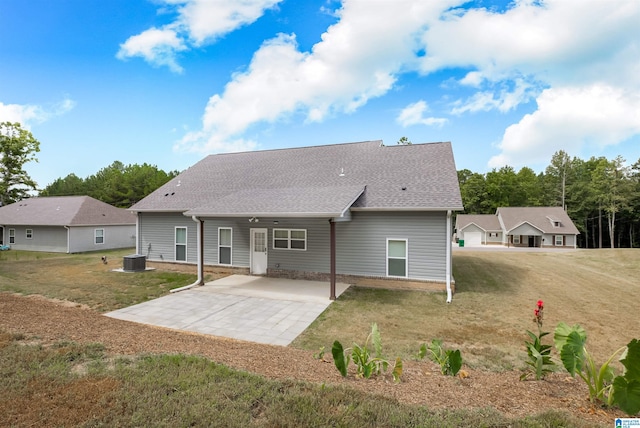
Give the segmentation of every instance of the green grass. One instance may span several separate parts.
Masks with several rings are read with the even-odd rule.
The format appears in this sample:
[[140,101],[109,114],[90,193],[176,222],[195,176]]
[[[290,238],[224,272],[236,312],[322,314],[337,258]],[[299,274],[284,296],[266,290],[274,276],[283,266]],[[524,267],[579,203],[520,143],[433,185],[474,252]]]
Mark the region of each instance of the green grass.
[[536,331],[533,314],[538,298],[545,302],[545,330],[552,331],[560,321],[581,324],[587,331],[589,348],[597,360],[606,359],[612,352],[638,336],[637,324],[631,321],[640,300],[640,250],[584,250],[572,252],[522,252],[454,251],[453,270],[457,289],[451,304],[445,303],[445,295],[414,291],[399,291],[352,287],[333,304],[301,335],[293,342],[292,346],[315,351],[322,346],[329,350],[334,340],[340,340],[346,346],[364,342],[373,322],[379,325],[386,357],[414,358],[421,343],[437,338],[442,339],[446,348],[460,348],[466,366],[477,369],[500,371],[525,368],[526,355],[524,345],[527,329]]
[[[86,305],[98,311],[105,312],[125,307],[165,295],[171,289],[190,284],[196,279],[196,275],[162,270],[131,273],[113,272],[114,268],[122,267],[122,257],[131,253],[132,249],[96,253],[64,254],[15,251],[2,252],[0,262],[0,290],[28,295],[36,294]],[[110,262],[105,266],[100,259],[105,254]]]
[[0,343],[0,426],[74,426],[97,427],[130,426],[179,427],[303,427],[324,426],[347,427],[521,427],[590,426],[564,413],[552,411],[521,419],[509,419],[490,409],[433,411],[426,407],[402,404],[393,399],[375,396],[343,387],[332,387],[292,381],[277,381],[235,370],[199,357],[179,355],[148,355],[131,358],[108,359],[99,344],[82,346],[71,343],[57,343],[50,347],[20,343],[20,338],[10,338]]

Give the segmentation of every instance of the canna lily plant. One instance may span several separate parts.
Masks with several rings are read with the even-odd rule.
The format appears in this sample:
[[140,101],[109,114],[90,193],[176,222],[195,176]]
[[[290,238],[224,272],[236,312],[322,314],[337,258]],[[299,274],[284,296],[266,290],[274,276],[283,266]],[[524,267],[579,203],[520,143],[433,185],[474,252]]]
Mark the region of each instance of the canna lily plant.
[[542,343],[542,338],[550,333],[542,331],[543,321],[544,301],[538,300],[534,313],[534,321],[538,328],[538,335],[528,330],[527,333],[532,341],[525,341],[528,358],[526,364],[531,367],[531,371],[521,375],[520,379],[525,380],[532,372],[536,380],[540,380],[547,374],[553,371],[555,364],[551,359],[551,345],[546,345]]

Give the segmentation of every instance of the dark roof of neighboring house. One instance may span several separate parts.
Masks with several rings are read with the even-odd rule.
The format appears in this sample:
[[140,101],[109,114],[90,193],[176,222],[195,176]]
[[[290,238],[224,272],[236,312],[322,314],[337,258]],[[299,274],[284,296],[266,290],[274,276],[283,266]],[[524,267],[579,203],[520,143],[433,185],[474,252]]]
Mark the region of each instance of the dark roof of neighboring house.
[[88,196],[56,196],[52,197],[39,197],[29,198],[0,208],[0,225],[51,226],[96,226],[119,225],[131,225],[136,223],[136,215],[128,210],[117,208]]
[[192,215],[228,216],[276,214],[283,215],[339,215],[349,208],[385,210],[462,210],[462,204],[451,143],[438,143],[384,146],[379,140],[367,142],[212,155],[206,157],[133,206],[134,211],[165,211],[185,212]]
[[[568,215],[562,207],[499,207],[496,213],[502,221],[507,233],[517,227],[526,222],[539,229],[544,233],[567,234],[579,234],[578,230]],[[554,227],[553,222],[558,220],[560,223],[559,227]]]
[[485,231],[500,231],[501,227],[497,216],[493,214],[458,214],[456,217],[456,229],[461,230],[465,228],[471,224],[474,224]]

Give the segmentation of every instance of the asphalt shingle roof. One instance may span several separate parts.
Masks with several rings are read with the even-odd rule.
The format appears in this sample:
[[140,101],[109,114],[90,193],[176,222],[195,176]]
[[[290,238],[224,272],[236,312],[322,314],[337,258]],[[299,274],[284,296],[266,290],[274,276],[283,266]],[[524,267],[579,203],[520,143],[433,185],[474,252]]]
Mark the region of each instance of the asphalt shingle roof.
[[295,214],[334,213],[343,211],[361,189],[366,189],[352,206],[365,209],[394,210],[438,210],[442,209],[461,210],[462,204],[451,143],[438,143],[384,146],[379,140],[366,142],[275,150],[209,155],[130,208],[136,211],[174,211],[200,215],[241,215],[259,213]]
[[498,217],[496,215],[486,214],[475,215],[471,214],[458,214],[456,217],[456,229],[461,230],[473,223],[485,231],[497,231],[501,230],[501,228]]
[[[579,234],[578,230],[568,215],[562,207],[499,207],[497,212],[502,220],[506,230],[508,232],[520,225],[525,221],[529,223],[540,230],[544,233],[573,234]],[[551,221],[560,221],[560,227],[554,227]]]
[[136,223],[136,215],[128,210],[117,208],[88,196],[63,196],[59,197],[36,197],[23,200],[0,208],[0,225],[51,226],[131,225]]

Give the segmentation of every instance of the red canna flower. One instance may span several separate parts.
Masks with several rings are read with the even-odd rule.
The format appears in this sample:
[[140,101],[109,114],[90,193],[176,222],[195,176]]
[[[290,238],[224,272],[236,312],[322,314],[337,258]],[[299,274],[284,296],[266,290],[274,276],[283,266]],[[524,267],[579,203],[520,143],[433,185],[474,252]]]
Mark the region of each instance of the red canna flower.
[[543,302],[542,300],[538,300],[537,304],[538,308],[543,308]]

